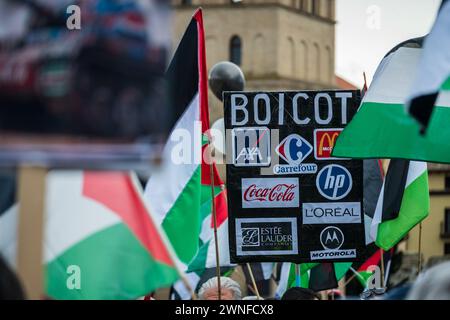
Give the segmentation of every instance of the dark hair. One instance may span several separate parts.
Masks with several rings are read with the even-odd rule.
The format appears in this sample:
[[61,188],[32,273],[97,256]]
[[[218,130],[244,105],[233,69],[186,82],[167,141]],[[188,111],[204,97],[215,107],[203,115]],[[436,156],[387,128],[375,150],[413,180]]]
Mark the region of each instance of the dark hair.
[[313,300],[317,299],[320,300],[320,296],[313,291],[314,290],[298,287],[292,287],[294,288],[289,288],[283,295],[280,300]]
[[15,274],[9,267],[3,259],[0,254],[0,300],[22,300],[25,298],[24,293],[19,280]]

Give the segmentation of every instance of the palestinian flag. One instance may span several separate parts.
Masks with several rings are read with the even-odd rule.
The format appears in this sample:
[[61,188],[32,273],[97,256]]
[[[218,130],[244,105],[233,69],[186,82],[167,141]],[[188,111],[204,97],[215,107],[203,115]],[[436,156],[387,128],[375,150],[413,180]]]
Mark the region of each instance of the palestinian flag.
[[369,88],[363,99],[359,110],[352,120],[340,134],[333,149],[333,156],[349,158],[400,158],[436,162],[450,162],[450,111],[450,100],[442,99],[439,108],[436,108],[430,121],[426,136],[422,135],[420,126],[405,110],[408,95],[412,87],[422,52],[420,40],[414,39],[403,43],[392,50],[380,63]]
[[162,287],[168,287],[179,278],[170,249],[166,245],[167,241],[161,233],[158,225],[154,223],[145,205],[135,177],[126,173],[116,172],[52,171],[47,175],[46,210],[44,244],[45,286],[47,296],[57,299],[135,299]]
[[352,265],[352,262],[339,262],[337,263],[312,263],[300,264],[300,277],[296,276],[295,264],[291,263],[283,263],[281,267],[279,282],[275,296],[280,299],[286,290],[292,287],[299,287],[308,288],[316,292],[324,290],[336,288],[338,287],[338,283],[345,275]]
[[[213,165],[213,180],[210,174],[210,167],[203,155],[208,143],[209,123],[207,75],[204,32],[203,25],[202,12],[199,8],[195,13],[183,36],[166,74],[171,93],[172,102],[175,108],[179,110],[179,118],[165,146],[161,168],[151,176],[146,187],[145,196],[153,213],[161,224],[174,248],[184,270],[202,272],[207,265],[215,265],[215,255],[212,228],[213,223],[212,214],[212,195],[211,186],[214,186],[214,200],[216,204],[218,232],[220,244],[228,244],[226,199],[223,190],[223,183],[219,176],[215,165]],[[228,250],[224,250],[219,253],[225,260],[228,255]],[[180,141],[180,133],[190,138]]]
[[364,214],[365,236],[365,241],[367,245],[373,242],[370,236],[370,228],[371,222],[373,218],[380,193],[382,187],[384,176],[384,172],[381,160],[377,159],[363,159],[363,171],[364,175],[363,182],[363,198]]
[[[425,39],[423,53],[420,59],[417,73],[408,102],[409,112],[420,123],[423,128],[427,127],[434,111],[433,119],[445,113],[448,120],[449,109],[445,107],[450,105],[450,0],[444,0],[434,25],[430,33]],[[446,137],[450,140],[450,135]]]
[[371,224],[370,235],[378,247],[388,250],[398,243],[412,228],[428,216],[430,204],[427,167],[426,163],[413,161],[393,159],[390,163],[388,169],[380,194]]

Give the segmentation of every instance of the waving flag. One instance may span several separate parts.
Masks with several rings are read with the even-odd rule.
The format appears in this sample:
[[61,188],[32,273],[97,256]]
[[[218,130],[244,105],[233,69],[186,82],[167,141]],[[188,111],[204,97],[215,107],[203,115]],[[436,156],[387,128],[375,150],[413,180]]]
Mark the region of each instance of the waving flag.
[[440,107],[436,108],[431,119],[425,136],[421,134],[421,126],[405,110],[408,95],[412,86],[422,52],[420,41],[412,40],[404,43],[392,50],[380,63],[369,88],[363,99],[359,110],[350,122],[339,136],[333,149],[333,156],[357,158],[400,158],[433,162],[450,162],[450,109],[450,100],[443,99]]
[[[178,273],[170,250],[164,237],[148,212],[134,178],[127,173],[117,172],[52,171],[47,175],[46,212],[44,246],[44,255],[46,292],[48,296],[58,299],[135,299],[162,287],[168,287],[178,279]],[[68,285],[69,277],[73,271],[75,277],[79,276],[78,280],[73,279],[74,288]]]
[[[153,213],[157,216],[175,250],[177,255],[185,270],[198,271],[215,264],[215,247],[212,229],[212,195],[211,186],[213,186],[217,211],[217,221],[220,246],[228,243],[226,200],[222,182],[214,164],[213,167],[213,180],[210,174],[210,167],[202,155],[207,147],[209,124],[208,97],[206,61],[202,12],[199,8],[195,13],[177,49],[167,73],[167,78],[172,94],[172,102],[179,111],[180,117],[173,130],[164,150],[164,160],[161,169],[151,176],[146,187],[145,196]],[[180,147],[179,134],[184,133],[191,138],[182,142],[182,148],[192,156],[180,162],[173,158],[173,153]],[[223,259],[227,260],[228,250],[223,249],[221,253]]]
[[380,248],[387,250],[391,248],[401,240],[412,228],[428,216],[430,205],[427,167],[426,163],[413,161],[399,160],[393,159],[390,163],[377,204],[371,226],[370,233],[371,237]]
[[435,23],[431,32],[425,39],[423,53],[420,59],[415,82],[414,82],[408,102],[409,111],[414,118],[426,129],[434,110],[435,114],[433,118],[443,114],[450,114],[450,109],[444,107],[450,106],[450,1],[444,0]]

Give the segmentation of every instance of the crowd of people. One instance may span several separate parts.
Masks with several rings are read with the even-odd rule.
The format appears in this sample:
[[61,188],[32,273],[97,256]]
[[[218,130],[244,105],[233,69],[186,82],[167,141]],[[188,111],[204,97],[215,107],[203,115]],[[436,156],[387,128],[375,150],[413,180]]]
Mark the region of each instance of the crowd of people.
[[[450,300],[450,260],[436,265],[425,270],[421,273],[413,283],[408,283],[398,287],[387,290],[383,288],[366,289],[359,297],[351,296],[346,296],[339,290],[334,289],[319,293],[307,288],[297,287],[292,287],[286,290],[280,300],[321,300],[325,299],[332,300],[440,300]],[[22,287],[19,280],[0,255],[0,300],[21,300],[26,298]],[[220,286],[221,300],[276,300],[274,297],[268,297],[264,298],[252,295],[247,296],[243,296],[243,291],[238,282],[229,277],[222,276],[220,279]],[[198,300],[219,300],[218,277],[212,277],[201,285],[197,293]]]

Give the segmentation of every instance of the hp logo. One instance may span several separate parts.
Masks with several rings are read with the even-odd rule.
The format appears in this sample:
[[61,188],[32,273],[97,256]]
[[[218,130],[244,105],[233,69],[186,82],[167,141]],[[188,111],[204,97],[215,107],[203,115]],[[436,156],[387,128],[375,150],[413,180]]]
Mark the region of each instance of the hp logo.
[[332,164],[324,167],[318,174],[316,180],[316,184],[317,188],[321,195],[330,200],[339,200],[343,198],[351,191],[352,187],[352,177],[349,171],[344,167],[340,165]]

